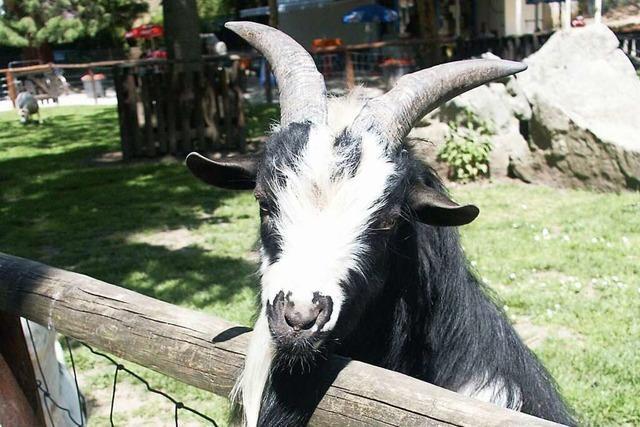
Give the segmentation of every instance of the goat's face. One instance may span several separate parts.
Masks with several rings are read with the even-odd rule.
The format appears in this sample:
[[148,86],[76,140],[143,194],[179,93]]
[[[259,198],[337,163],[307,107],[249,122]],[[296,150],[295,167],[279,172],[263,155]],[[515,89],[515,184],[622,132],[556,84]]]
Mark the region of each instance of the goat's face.
[[354,138],[345,133],[333,136],[327,127],[304,124],[292,124],[271,137],[257,174],[255,193],[260,206],[262,254],[262,302],[275,343],[289,357],[305,358],[317,351],[327,339],[340,339],[357,320],[355,310],[346,310],[346,306],[364,307],[374,291],[357,286],[373,274],[372,268],[377,265],[392,223],[400,213],[400,205],[393,200],[402,171],[373,137]]
[[474,60],[442,65],[402,77],[391,91],[360,105],[353,119],[339,127],[329,122],[324,81],[308,53],[288,36],[272,28],[253,23],[228,23],[227,27],[244,38],[266,55],[280,84],[281,128],[270,137],[262,155],[213,161],[194,153],[188,156],[187,165],[193,173],[207,183],[229,189],[253,189],[260,207],[261,223],[261,320],[267,325],[278,356],[283,356],[290,367],[308,361],[329,341],[344,338],[357,324],[361,314],[380,290],[384,277],[385,262],[397,219],[408,214],[419,221],[438,226],[462,225],[471,221],[479,214],[475,206],[459,206],[434,189],[425,186],[419,177],[410,175],[409,159],[401,143],[416,120],[455,95],[491,80],[523,70],[522,64],[506,61]]
[[194,174],[206,182],[226,188],[253,188],[259,207],[261,222],[261,312],[266,317],[278,358],[285,359],[288,367],[303,367],[323,351],[327,342],[339,341],[348,335],[358,323],[361,314],[381,291],[384,280],[387,254],[398,220],[403,216],[411,215],[429,224],[442,225],[459,225],[473,220],[479,211],[473,206],[459,206],[428,188],[421,186],[420,181],[409,173],[411,169],[407,153],[401,146],[391,149],[373,132],[354,136],[347,128],[333,133],[328,126],[293,123],[271,135],[261,155],[213,161],[191,153],[186,162]]

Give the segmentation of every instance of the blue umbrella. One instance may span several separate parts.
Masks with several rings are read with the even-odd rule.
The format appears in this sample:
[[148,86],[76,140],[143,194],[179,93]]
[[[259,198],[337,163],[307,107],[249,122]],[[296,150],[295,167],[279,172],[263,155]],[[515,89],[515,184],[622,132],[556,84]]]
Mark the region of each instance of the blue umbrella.
[[361,23],[382,22],[386,23],[396,21],[398,18],[398,13],[394,10],[375,4],[367,5],[357,7],[343,15],[342,21],[346,24],[351,23]]

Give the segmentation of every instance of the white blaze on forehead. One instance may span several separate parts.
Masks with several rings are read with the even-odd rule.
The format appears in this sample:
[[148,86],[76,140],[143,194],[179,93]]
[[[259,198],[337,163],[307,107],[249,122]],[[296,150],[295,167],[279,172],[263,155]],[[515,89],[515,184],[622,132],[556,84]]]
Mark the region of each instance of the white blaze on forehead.
[[367,250],[362,241],[363,235],[374,214],[384,201],[385,192],[395,171],[395,165],[386,155],[383,147],[373,135],[365,135],[362,140],[360,163],[355,175],[351,176],[348,171],[336,171],[336,165],[341,163],[341,155],[334,147],[335,138],[327,127],[311,127],[309,139],[293,169],[282,170],[286,178],[283,185],[274,189],[275,202],[279,209],[278,216],[272,219],[277,233],[280,237],[282,251],[278,260],[262,270],[263,303],[272,301],[279,292],[291,293],[291,300],[310,304],[314,291],[332,298],[334,311],[325,328],[330,329],[335,325],[343,298],[340,282],[345,279],[350,271],[360,271],[360,260]]

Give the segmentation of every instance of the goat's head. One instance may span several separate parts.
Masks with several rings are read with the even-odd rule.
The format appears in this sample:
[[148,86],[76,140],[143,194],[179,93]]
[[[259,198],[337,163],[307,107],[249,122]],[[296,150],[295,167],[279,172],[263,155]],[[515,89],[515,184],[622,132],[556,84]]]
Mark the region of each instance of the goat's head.
[[187,157],[187,165],[195,176],[212,185],[230,189],[254,190],[260,208],[261,224],[261,256],[262,314],[267,318],[273,342],[288,361],[307,361],[329,340],[343,338],[353,328],[364,308],[380,291],[384,267],[390,240],[403,217],[411,216],[425,223],[438,226],[457,226],[471,222],[479,213],[473,205],[460,206],[410,173],[410,160],[401,143],[416,120],[454,96],[479,85],[524,70],[523,64],[497,60],[470,60],[441,65],[404,76],[390,92],[367,101],[352,122],[341,130],[329,127],[325,83],[308,53],[291,38],[275,29],[254,23],[237,22],[226,25],[263,53],[271,64],[280,88],[281,123],[260,155],[213,161],[194,153]]

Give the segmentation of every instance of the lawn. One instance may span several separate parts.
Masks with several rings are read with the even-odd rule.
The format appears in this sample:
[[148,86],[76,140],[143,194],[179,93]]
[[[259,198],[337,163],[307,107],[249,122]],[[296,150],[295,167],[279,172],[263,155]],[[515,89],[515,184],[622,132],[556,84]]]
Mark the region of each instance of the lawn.
[[[256,291],[256,268],[257,210],[251,194],[219,191],[195,182],[179,160],[167,159],[126,164],[113,160],[112,153],[118,150],[118,132],[115,109],[94,107],[68,108],[43,109],[43,125],[22,127],[13,113],[0,113],[0,250],[89,275],[170,302],[207,312],[250,326]],[[459,200],[479,204],[482,214],[475,223],[461,229],[466,252],[479,273],[493,288],[520,332],[552,372],[566,397],[587,425],[640,425],[640,224],[640,197],[639,193],[607,194],[564,190],[505,182],[454,187],[453,192]],[[115,422],[132,425],[173,425],[173,407],[144,392],[142,386],[123,376],[117,393]],[[82,388],[93,408],[89,425],[107,425],[113,368],[79,348],[74,351],[80,368]],[[152,383],[224,424],[226,401],[134,365]],[[251,123],[255,133],[273,111],[261,109]],[[197,420],[185,415],[184,420],[196,424]]]

